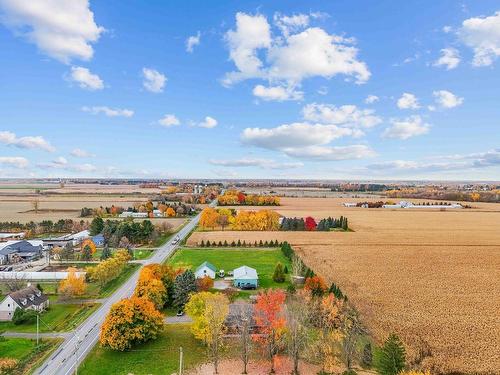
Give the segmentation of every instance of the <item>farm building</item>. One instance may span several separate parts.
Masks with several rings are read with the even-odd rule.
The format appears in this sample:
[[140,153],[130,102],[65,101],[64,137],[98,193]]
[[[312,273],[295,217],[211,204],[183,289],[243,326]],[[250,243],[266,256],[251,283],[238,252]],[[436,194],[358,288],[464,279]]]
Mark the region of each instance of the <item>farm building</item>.
[[43,242],[44,246],[51,248],[56,246],[63,247],[68,243],[70,243],[74,246],[78,245],[82,242],[90,237],[90,232],[87,230],[85,230],[80,232],[71,234],[64,235],[59,237],[51,238],[44,239]]
[[462,209],[463,207],[462,205],[458,204],[429,204],[431,205],[420,204],[416,205],[410,202],[405,201],[401,201],[397,204],[385,204],[381,207],[386,208],[391,208],[389,209],[398,208],[423,208],[444,209]]
[[49,305],[49,300],[47,296],[43,294],[40,290],[32,286],[10,293],[0,304],[0,321],[9,321],[13,318],[15,310],[18,308],[25,310],[30,309],[40,312],[45,310]]
[[98,235],[92,237],[92,240],[96,246],[103,246],[105,241],[105,239],[103,235],[102,234],[98,234]]
[[128,217],[135,218],[146,218],[148,217],[148,213],[146,212],[139,212],[125,211],[118,216],[124,218],[130,218]]
[[25,236],[25,232],[12,233],[8,232],[2,233],[0,233],[0,242],[3,242],[13,240],[19,240],[24,238]]
[[350,202],[347,202],[343,203],[343,206],[346,207],[355,207],[358,205],[355,203]]
[[0,265],[18,262],[19,261],[28,261],[39,258],[42,254],[43,247],[42,245],[42,241],[31,241],[21,240],[19,241],[9,241],[0,243]]
[[246,266],[242,266],[237,268],[233,271],[233,286],[243,289],[254,289],[258,287],[258,275],[256,270],[250,267]]
[[206,276],[210,277],[211,279],[215,279],[217,270],[215,266],[210,263],[206,261],[205,261],[196,269],[195,274],[196,278],[202,278]]

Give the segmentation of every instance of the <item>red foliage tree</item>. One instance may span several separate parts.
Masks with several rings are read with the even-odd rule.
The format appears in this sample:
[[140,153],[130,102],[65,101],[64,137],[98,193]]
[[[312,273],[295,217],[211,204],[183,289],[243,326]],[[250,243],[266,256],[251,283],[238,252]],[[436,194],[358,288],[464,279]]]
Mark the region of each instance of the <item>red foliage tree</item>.
[[312,231],[316,230],[317,224],[313,217],[308,216],[305,220],[305,229],[308,231]]
[[327,288],[326,284],[323,278],[319,277],[321,276],[315,276],[307,278],[305,281],[304,289],[308,291],[310,291],[313,296],[321,296],[326,292]]
[[244,193],[240,192],[239,192],[237,196],[238,201],[241,205],[242,204],[245,202],[246,197]]
[[275,357],[278,351],[280,343],[280,338],[285,332],[286,324],[286,320],[284,312],[284,304],[286,296],[282,290],[276,290],[270,289],[259,294],[256,301],[254,312],[254,319],[262,334],[253,337],[254,340],[262,344],[265,349],[266,353],[271,365],[270,373],[274,373]]

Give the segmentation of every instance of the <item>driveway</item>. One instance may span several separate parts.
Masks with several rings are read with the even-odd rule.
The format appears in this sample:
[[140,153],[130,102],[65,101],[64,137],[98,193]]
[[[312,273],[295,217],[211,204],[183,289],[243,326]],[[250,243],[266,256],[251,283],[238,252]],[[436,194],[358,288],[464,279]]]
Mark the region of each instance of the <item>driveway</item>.
[[182,316],[170,316],[165,318],[164,320],[166,324],[186,323],[191,323],[193,320],[186,314]]
[[223,290],[224,290],[230,287],[231,285],[230,281],[222,280],[216,280],[214,283],[214,289]]

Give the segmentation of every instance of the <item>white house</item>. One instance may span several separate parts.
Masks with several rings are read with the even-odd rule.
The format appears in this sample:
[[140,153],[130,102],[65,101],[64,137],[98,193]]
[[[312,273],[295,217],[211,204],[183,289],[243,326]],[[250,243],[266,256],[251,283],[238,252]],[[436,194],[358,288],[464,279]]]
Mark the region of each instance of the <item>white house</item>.
[[15,310],[18,308],[25,310],[30,309],[40,312],[45,310],[49,305],[49,301],[48,297],[35,287],[31,286],[11,293],[0,303],[0,321],[9,321],[13,318]]
[[253,268],[244,265],[238,268],[233,271],[233,286],[244,289],[256,289],[258,286],[258,276],[257,271]]
[[160,210],[156,209],[154,210],[153,211],[153,216],[157,218],[158,217],[164,217],[163,211],[162,213]]
[[210,263],[206,261],[203,263],[196,269],[195,274],[196,278],[202,278],[206,276],[210,277],[211,279],[215,279],[217,270],[215,266]]

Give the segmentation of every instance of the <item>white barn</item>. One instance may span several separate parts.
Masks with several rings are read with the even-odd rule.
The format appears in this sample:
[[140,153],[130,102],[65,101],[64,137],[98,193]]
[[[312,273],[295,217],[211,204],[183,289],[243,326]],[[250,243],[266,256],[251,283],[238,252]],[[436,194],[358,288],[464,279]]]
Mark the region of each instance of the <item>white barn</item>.
[[217,270],[215,266],[210,263],[206,261],[203,263],[196,269],[195,274],[196,278],[202,278],[206,276],[210,277],[211,279],[215,279]]

